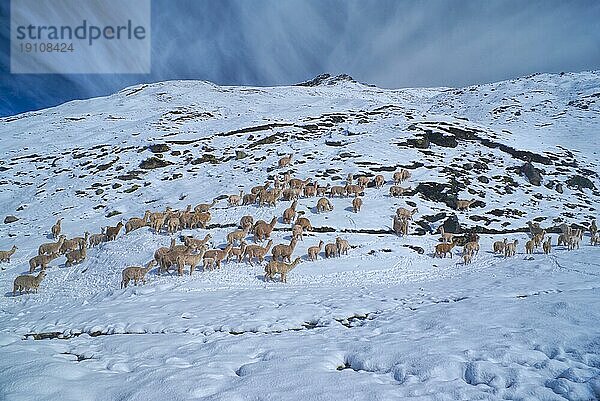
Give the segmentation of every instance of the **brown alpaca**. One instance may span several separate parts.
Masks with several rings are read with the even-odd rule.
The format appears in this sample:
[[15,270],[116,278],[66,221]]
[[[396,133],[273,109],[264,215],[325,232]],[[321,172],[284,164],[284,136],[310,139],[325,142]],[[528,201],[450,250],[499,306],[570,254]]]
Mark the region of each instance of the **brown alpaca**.
[[272,231],[277,221],[277,217],[273,217],[270,223],[267,224],[266,222],[262,221],[257,222],[254,227],[254,242],[262,241],[270,237]]
[[283,223],[285,224],[289,224],[293,221],[296,216],[296,210],[297,202],[298,201],[294,200],[290,207],[285,210],[283,214]]
[[262,247],[258,245],[247,245],[244,252],[244,260],[247,256],[249,264],[253,265],[252,260],[255,257],[259,263],[262,263],[266,254],[269,250],[272,244],[272,239],[269,239],[266,247]]
[[450,243],[443,243],[436,245],[435,250],[434,257],[436,257],[445,258],[447,253],[449,253],[451,258],[453,257],[452,250],[456,243],[452,242]]
[[119,222],[115,227],[110,226],[106,227],[106,234],[109,242],[115,240],[119,232],[123,226],[123,222]]
[[363,204],[363,202],[362,198],[356,197],[355,199],[354,197],[352,204],[354,213],[358,213],[361,209]]
[[281,260],[291,262],[291,256],[298,241],[294,238],[292,238],[289,245],[283,244],[278,244],[272,248],[272,256],[273,260],[277,260],[281,258]]

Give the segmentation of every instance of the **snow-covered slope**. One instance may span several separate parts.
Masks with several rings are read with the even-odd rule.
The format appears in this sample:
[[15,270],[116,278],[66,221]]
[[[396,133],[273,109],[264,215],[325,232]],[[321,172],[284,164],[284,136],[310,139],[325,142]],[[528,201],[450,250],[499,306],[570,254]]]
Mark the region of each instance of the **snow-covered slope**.
[[[0,274],[4,294],[0,302],[0,399],[157,399],[397,399],[549,399],[591,400],[600,397],[600,356],[598,247],[590,247],[587,235],[578,251],[555,248],[551,255],[523,256],[527,222],[533,220],[552,231],[562,223],[586,225],[597,216],[600,199],[600,72],[537,75],[474,87],[388,90],[360,84],[347,77],[323,77],[301,86],[268,88],[222,87],[199,81],[173,81],[130,87],[108,97],[70,102],[54,108],[0,119],[0,216],[14,216],[19,220],[0,226],[0,249],[19,248]],[[213,272],[196,271],[192,277],[158,276],[151,271],[147,285],[119,290],[122,268],[150,261],[156,248],[168,245],[171,237],[143,228],[89,251],[85,263],[65,268],[63,257],[52,263],[38,293],[12,297],[12,280],[23,273],[58,217],[63,217],[63,232],[72,237],[170,206],[177,210],[259,185],[285,171],[326,184],[343,185],[347,175],[384,175],[388,182],[382,189],[366,188],[362,212],[352,213],[350,198],[333,198],[333,213],[315,214],[315,198],[299,199],[298,208],[316,227],[295,250],[294,256],[306,255],[306,247],[341,236],[352,244],[349,255],[330,260],[304,261],[290,273],[287,284],[263,282],[263,268],[232,262]],[[480,232],[483,249],[470,266],[453,259],[432,259],[432,250],[439,237],[433,233],[443,223],[454,225],[457,217],[461,229]],[[216,246],[224,247],[225,237],[245,214],[266,220],[281,215],[290,202],[281,202],[275,207],[227,207],[223,199],[212,211],[211,227],[177,232],[201,238],[210,231]],[[398,238],[389,231],[397,207],[419,207],[408,237]],[[411,170],[410,192],[400,199],[387,196],[393,172],[401,167]],[[520,240],[520,255],[506,260],[489,253],[493,241],[506,237]],[[274,243],[289,242],[290,226],[277,222]],[[528,160],[541,176],[540,185],[519,172]],[[454,211],[456,199],[476,199],[469,212]],[[278,158],[291,152],[294,156],[290,169],[276,169]]]

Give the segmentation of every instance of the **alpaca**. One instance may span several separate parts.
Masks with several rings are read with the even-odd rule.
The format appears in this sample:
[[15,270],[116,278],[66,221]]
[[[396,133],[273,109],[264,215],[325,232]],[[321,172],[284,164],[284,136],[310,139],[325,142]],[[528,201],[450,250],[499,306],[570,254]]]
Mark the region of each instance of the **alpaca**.
[[286,283],[287,281],[287,274],[299,264],[302,258],[298,257],[291,263],[286,263],[273,260],[269,262],[265,268],[265,276],[264,281],[272,280],[275,274],[279,273],[281,276],[281,282]]
[[10,264],[10,259],[17,249],[18,249],[14,244],[11,249],[6,251],[0,251],[0,262],[9,262]]
[[18,290],[20,295],[23,291],[35,290],[37,294],[39,286],[41,282],[44,278],[46,274],[45,270],[42,270],[37,276],[25,275],[21,275],[16,277],[14,281],[13,290],[13,296],[16,296],[16,293]]
[[121,289],[126,288],[128,284],[131,280],[134,280],[134,283],[137,287],[139,280],[144,284],[146,283],[145,276],[156,264],[156,260],[152,260],[147,263],[146,267],[136,266],[131,266],[124,269],[122,273]]
[[313,246],[309,247],[307,252],[309,260],[313,261],[317,260],[318,255],[321,251],[322,248],[324,244],[322,240],[320,240],[318,246]]

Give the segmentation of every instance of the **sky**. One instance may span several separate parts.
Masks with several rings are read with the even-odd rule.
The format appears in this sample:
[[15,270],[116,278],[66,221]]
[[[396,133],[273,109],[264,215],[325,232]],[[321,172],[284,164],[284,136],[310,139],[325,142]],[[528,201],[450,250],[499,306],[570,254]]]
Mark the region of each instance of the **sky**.
[[151,48],[151,74],[10,74],[10,1],[0,0],[0,117],[53,106],[71,100],[107,95],[136,83],[178,79],[208,80],[222,85],[274,86],[299,83],[322,73],[348,74],[358,81],[386,88],[446,86],[459,86],[504,80],[538,72],[600,70],[600,1],[516,0],[347,0],[152,0]]

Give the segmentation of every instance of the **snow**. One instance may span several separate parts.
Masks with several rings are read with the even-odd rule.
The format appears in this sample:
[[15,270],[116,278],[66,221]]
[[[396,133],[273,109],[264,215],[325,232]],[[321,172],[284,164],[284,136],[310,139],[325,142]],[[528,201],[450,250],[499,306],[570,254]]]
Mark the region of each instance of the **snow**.
[[[432,145],[428,153],[396,145],[416,135],[410,125],[443,127],[440,123],[477,131],[479,136],[523,150],[576,163],[570,168],[556,161],[549,165],[533,164],[544,170],[544,180],[564,181],[578,171],[600,189],[598,147],[599,100],[590,95],[600,92],[599,72],[556,75],[544,74],[476,87],[385,90],[348,81],[313,87],[221,87],[201,81],[172,81],[128,88],[111,96],[67,103],[58,107],[1,119],[0,132],[1,171],[0,216],[14,214],[20,220],[0,226],[0,249],[19,246],[10,263],[2,263],[0,309],[0,399],[15,400],[342,400],[450,400],[501,399],[524,400],[591,400],[600,399],[600,274],[597,247],[591,247],[587,233],[578,251],[555,247],[550,255],[524,255],[525,232],[481,236],[481,250],[472,264],[462,265],[461,250],[454,248],[454,258],[432,259],[438,235],[418,235],[415,223],[406,239],[387,234],[396,208],[414,202],[420,208],[415,218],[450,211],[447,205],[416,195],[400,198],[388,197],[392,171],[371,168],[407,166],[420,162],[405,185],[415,187],[420,182],[447,182],[449,174],[443,167],[490,158],[485,172],[467,172],[469,181],[460,198],[476,198],[486,205],[457,213],[461,224],[497,230],[518,230],[535,217],[543,217],[542,226],[586,222],[596,217],[600,196],[596,190],[565,187],[562,194],[544,186],[535,187],[510,169],[523,163],[505,152],[463,140],[454,149]],[[348,173],[382,173],[389,182],[381,189],[367,188],[362,212],[353,214],[349,198],[333,198],[334,212],[315,214],[315,199],[300,199],[298,207],[315,227],[331,227],[336,232],[310,233],[297,247],[293,256],[305,255],[306,247],[344,237],[352,247],[346,257],[310,262],[304,259],[289,275],[287,284],[263,281],[264,267],[232,262],[213,272],[195,271],[191,277],[149,274],[147,285],[119,289],[123,267],[145,264],[159,246],[168,246],[171,237],[142,228],[91,250],[83,264],[65,268],[63,257],[52,263],[38,293],[12,296],[12,280],[25,271],[58,216],[64,217],[63,230],[70,238],[144,213],[146,209],[182,208],[264,183],[281,154],[294,152],[293,175],[339,185]],[[267,220],[282,213],[290,202],[279,202],[277,207],[228,207],[223,199],[212,211],[211,224],[235,225],[244,214]],[[138,164],[152,155],[147,146],[168,143],[162,158],[173,164],[144,172]],[[519,255],[506,259],[490,252],[493,241],[519,238]],[[201,238],[210,231],[215,245],[223,247],[229,227],[180,231]],[[485,224],[472,219],[506,207],[520,211],[522,215],[497,217]],[[290,228],[279,221],[273,234],[274,243],[289,243]],[[208,152],[219,159],[219,163],[190,163]],[[506,194],[501,176],[510,176],[518,185]],[[274,144],[255,145],[258,140],[280,133]],[[587,109],[568,105],[570,101],[586,101]],[[236,160],[235,150],[243,150],[249,157]],[[271,124],[265,128],[237,133],[233,131]],[[424,248],[421,255],[403,244]],[[301,127],[318,123],[316,131]],[[433,232],[443,221],[430,223]],[[122,179],[130,172],[139,178]],[[484,174],[490,183],[476,180]]]

